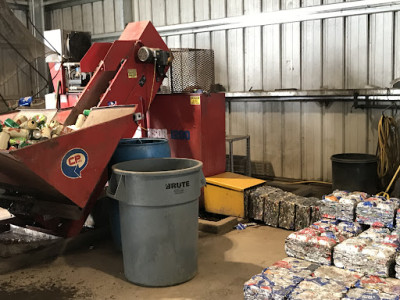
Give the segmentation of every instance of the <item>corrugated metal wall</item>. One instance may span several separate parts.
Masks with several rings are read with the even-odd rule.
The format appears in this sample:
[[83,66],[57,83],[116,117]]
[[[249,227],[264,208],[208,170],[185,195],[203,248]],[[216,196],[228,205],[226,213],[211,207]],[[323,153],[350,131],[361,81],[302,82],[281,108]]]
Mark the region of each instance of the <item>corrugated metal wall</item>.
[[[29,67],[26,67],[19,70],[16,76],[12,76],[8,81],[3,84],[0,84],[0,92],[3,97],[8,100],[13,100],[17,99],[20,95],[24,95],[29,96],[32,92],[32,84],[31,77],[32,75]],[[10,70],[14,70],[15,64],[12,58],[16,55],[15,50],[6,49],[0,45],[0,73],[7,74],[11,72]],[[26,11],[20,10],[13,10],[14,13],[19,20],[27,27],[27,18]]]
[[[400,76],[400,63],[399,12],[356,16],[227,30],[165,37],[168,47],[183,47],[212,48],[215,52],[215,64],[216,82],[225,86],[228,91],[269,90],[294,88],[299,89],[326,89],[361,88],[368,86],[388,87],[391,80]],[[381,112],[372,110],[364,111],[351,109],[351,103],[337,102],[327,106],[312,102],[280,102],[248,103],[243,101],[227,104],[226,124],[228,134],[251,134],[251,155],[255,166],[254,173],[301,179],[331,180],[331,170],[330,155],[341,152],[375,152],[377,139],[377,123]],[[152,0],[132,0],[132,21],[151,19],[156,26],[161,26],[265,12],[342,2],[334,0]],[[91,31],[94,35],[123,30],[123,0],[106,0],[47,11],[47,27]],[[241,155],[245,154],[245,144],[238,142],[235,153]]]

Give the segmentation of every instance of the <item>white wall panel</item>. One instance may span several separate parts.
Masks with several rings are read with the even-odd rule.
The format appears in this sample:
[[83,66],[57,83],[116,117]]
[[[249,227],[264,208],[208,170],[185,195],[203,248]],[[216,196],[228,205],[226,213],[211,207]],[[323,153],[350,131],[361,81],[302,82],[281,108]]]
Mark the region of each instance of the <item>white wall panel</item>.
[[52,27],[48,29],[63,29],[63,21],[62,10],[60,9],[56,9],[51,12],[51,25]]
[[[244,88],[246,91],[253,90],[262,90],[263,82],[263,75],[261,61],[262,63],[262,48],[261,31],[261,27],[254,27],[250,28],[245,28],[244,32],[245,38],[245,50],[244,48],[245,53],[244,57],[245,73],[244,72],[245,84]],[[259,13],[261,12],[261,0],[252,0],[250,1],[245,1],[244,6],[244,12],[249,15]]]
[[[175,8],[176,10],[177,8],[180,13],[180,23],[186,23],[193,22],[195,17],[194,14],[194,0],[182,0],[177,4],[181,6],[176,6]],[[176,14],[177,14],[177,11],[171,11],[171,13]]]
[[101,2],[94,2],[93,5],[93,19],[94,33],[97,34],[104,33],[104,23],[103,6],[103,2],[99,1]]
[[400,76],[400,12],[397,12],[393,15],[395,16],[394,31],[394,47],[393,51],[394,59],[394,74],[393,78],[399,78]]
[[301,178],[301,172],[302,162],[301,149],[302,145],[301,141],[301,134],[302,130],[301,121],[301,104],[298,102],[284,102],[283,105],[283,116],[282,114],[283,122],[283,133],[282,131],[283,139],[283,160],[282,165],[283,163],[283,177],[294,178]]
[[62,9],[62,15],[63,25],[62,23],[63,29],[68,30],[73,30],[72,12],[72,8],[71,7],[67,7]]
[[93,10],[92,3],[82,4],[83,23],[83,30],[86,31],[93,32]]
[[344,112],[345,116],[344,119],[344,131],[345,135],[344,144],[344,152],[353,153],[365,153],[367,150],[367,133],[368,129],[367,116],[366,112],[362,110],[356,110],[352,108],[353,103],[346,103],[344,108]]
[[[283,177],[283,151],[284,133],[285,129],[283,125],[284,120],[283,117],[283,103],[277,102],[272,102],[268,103],[264,103],[264,118],[263,118],[265,126],[264,139],[264,162],[266,166],[266,170],[265,174],[271,176]],[[251,131],[249,134],[252,135]]]
[[[300,23],[295,21],[294,23],[286,24],[282,25],[282,88],[289,89],[301,89],[301,80],[300,76],[301,72],[301,58],[300,43],[301,45]],[[283,0],[282,5],[282,9],[289,9],[296,8],[300,7],[300,0]]]
[[346,83],[345,88],[364,88],[368,83],[368,16],[355,16],[347,18],[346,23],[346,64],[345,79]]
[[[282,76],[281,67],[281,25],[269,25],[267,26],[263,26],[262,37],[262,55],[263,77],[263,90],[273,90],[282,88],[281,80]],[[280,0],[264,0],[262,6],[263,12],[267,12],[278,11],[280,8]]]
[[165,1],[163,0],[152,0],[152,13],[153,19],[152,17],[152,22],[154,26],[162,26],[166,25],[166,16]]
[[369,76],[369,84],[374,86],[385,87],[389,87],[393,77],[393,13],[383,13],[381,14],[375,14],[370,16],[370,46],[369,69],[370,67]]
[[344,137],[345,133],[344,128],[344,109],[345,103],[341,102],[337,102],[329,104],[323,107],[322,116],[322,135],[323,139],[321,143],[322,151],[322,179],[330,181],[332,178],[331,174],[332,168],[330,158],[333,154],[342,153],[344,152]]
[[115,23],[115,30],[118,31],[122,31],[125,27],[125,22],[132,21],[130,20],[126,20],[124,16],[124,0],[114,0],[114,5]]
[[82,5],[72,6],[72,15],[73,29],[77,31],[82,31],[83,29],[82,9]]
[[302,132],[301,141],[302,145],[301,148],[302,161],[301,172],[301,178],[306,178],[314,180],[322,180],[322,137],[323,139],[322,130],[322,104],[313,102],[302,103],[302,115],[301,134]]
[[178,24],[181,22],[180,17],[180,12],[181,12],[180,8],[180,4],[179,0],[165,0],[166,2],[166,17],[167,25]]
[[[301,77],[302,89],[305,90],[320,89],[322,86],[322,34],[322,21],[318,20],[319,21],[308,21],[302,23],[302,38]],[[312,6],[321,4],[321,0],[303,0],[303,6]]]

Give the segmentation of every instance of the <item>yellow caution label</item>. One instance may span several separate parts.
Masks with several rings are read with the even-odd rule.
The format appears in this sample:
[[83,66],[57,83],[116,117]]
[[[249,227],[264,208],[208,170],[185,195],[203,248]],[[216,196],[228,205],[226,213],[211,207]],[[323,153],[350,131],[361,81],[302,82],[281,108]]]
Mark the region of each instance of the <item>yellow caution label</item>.
[[137,70],[135,69],[129,69],[127,70],[128,74],[128,78],[137,78]]
[[193,105],[200,105],[200,96],[190,96],[190,104]]

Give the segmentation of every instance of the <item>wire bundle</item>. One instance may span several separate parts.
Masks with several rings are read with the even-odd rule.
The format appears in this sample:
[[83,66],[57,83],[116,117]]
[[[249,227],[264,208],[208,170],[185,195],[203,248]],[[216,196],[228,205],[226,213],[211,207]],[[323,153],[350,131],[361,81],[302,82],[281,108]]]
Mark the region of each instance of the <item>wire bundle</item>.
[[393,117],[382,114],[378,124],[378,145],[377,149],[378,163],[378,175],[381,179],[384,186],[386,186],[389,179],[392,177],[400,163],[400,151],[399,141],[400,143],[398,127],[396,120]]

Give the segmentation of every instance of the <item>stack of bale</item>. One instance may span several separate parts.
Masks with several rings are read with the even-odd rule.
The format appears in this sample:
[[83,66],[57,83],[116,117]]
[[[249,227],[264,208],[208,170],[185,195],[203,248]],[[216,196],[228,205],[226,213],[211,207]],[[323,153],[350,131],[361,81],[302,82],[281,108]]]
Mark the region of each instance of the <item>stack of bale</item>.
[[360,224],[353,222],[346,222],[343,224],[338,223],[338,221],[326,219],[315,223],[309,227],[293,233],[288,236],[285,242],[285,250],[287,255],[325,265],[332,265],[332,253],[334,247],[348,238],[358,235],[362,230]]
[[396,251],[399,245],[399,236],[394,231],[392,234],[388,228],[377,228],[371,227],[356,237],[348,239],[335,247],[333,257],[335,266],[352,270],[371,275],[387,277],[391,275],[395,260]]
[[248,203],[247,207],[248,217],[255,220],[262,221],[267,225],[292,230],[299,230],[308,226],[314,222],[320,219],[320,215],[319,210],[320,200],[316,198],[309,198],[298,196],[292,193],[283,191],[281,189],[264,185],[250,192],[248,196]]
[[376,300],[400,300],[400,280],[392,278],[385,278],[369,275],[365,276],[361,273],[343,269],[332,266],[323,266],[302,260],[291,258],[286,258],[263,270],[263,272],[254,276],[244,284],[244,300],[253,300],[286,299],[296,300],[321,299],[336,299],[359,300],[373,299]]
[[302,260],[291,258],[286,258],[281,261],[279,261],[270,267],[265,269],[261,273],[254,276],[244,284],[244,300],[277,299],[287,299],[287,297],[297,285],[300,282],[310,275],[314,270],[318,268],[318,265]]
[[369,196],[365,193],[361,192],[356,192],[350,193],[343,191],[335,190],[332,194],[324,196],[322,200],[321,213],[323,218],[330,218],[339,220],[344,221],[354,221],[355,217],[355,210],[357,206],[360,202],[365,200]]
[[342,299],[350,288],[354,287],[361,277],[359,273],[341,269],[330,266],[320,266],[312,275],[301,282],[298,285],[292,292],[288,298],[293,300],[312,299],[319,299],[323,300],[328,299]]

